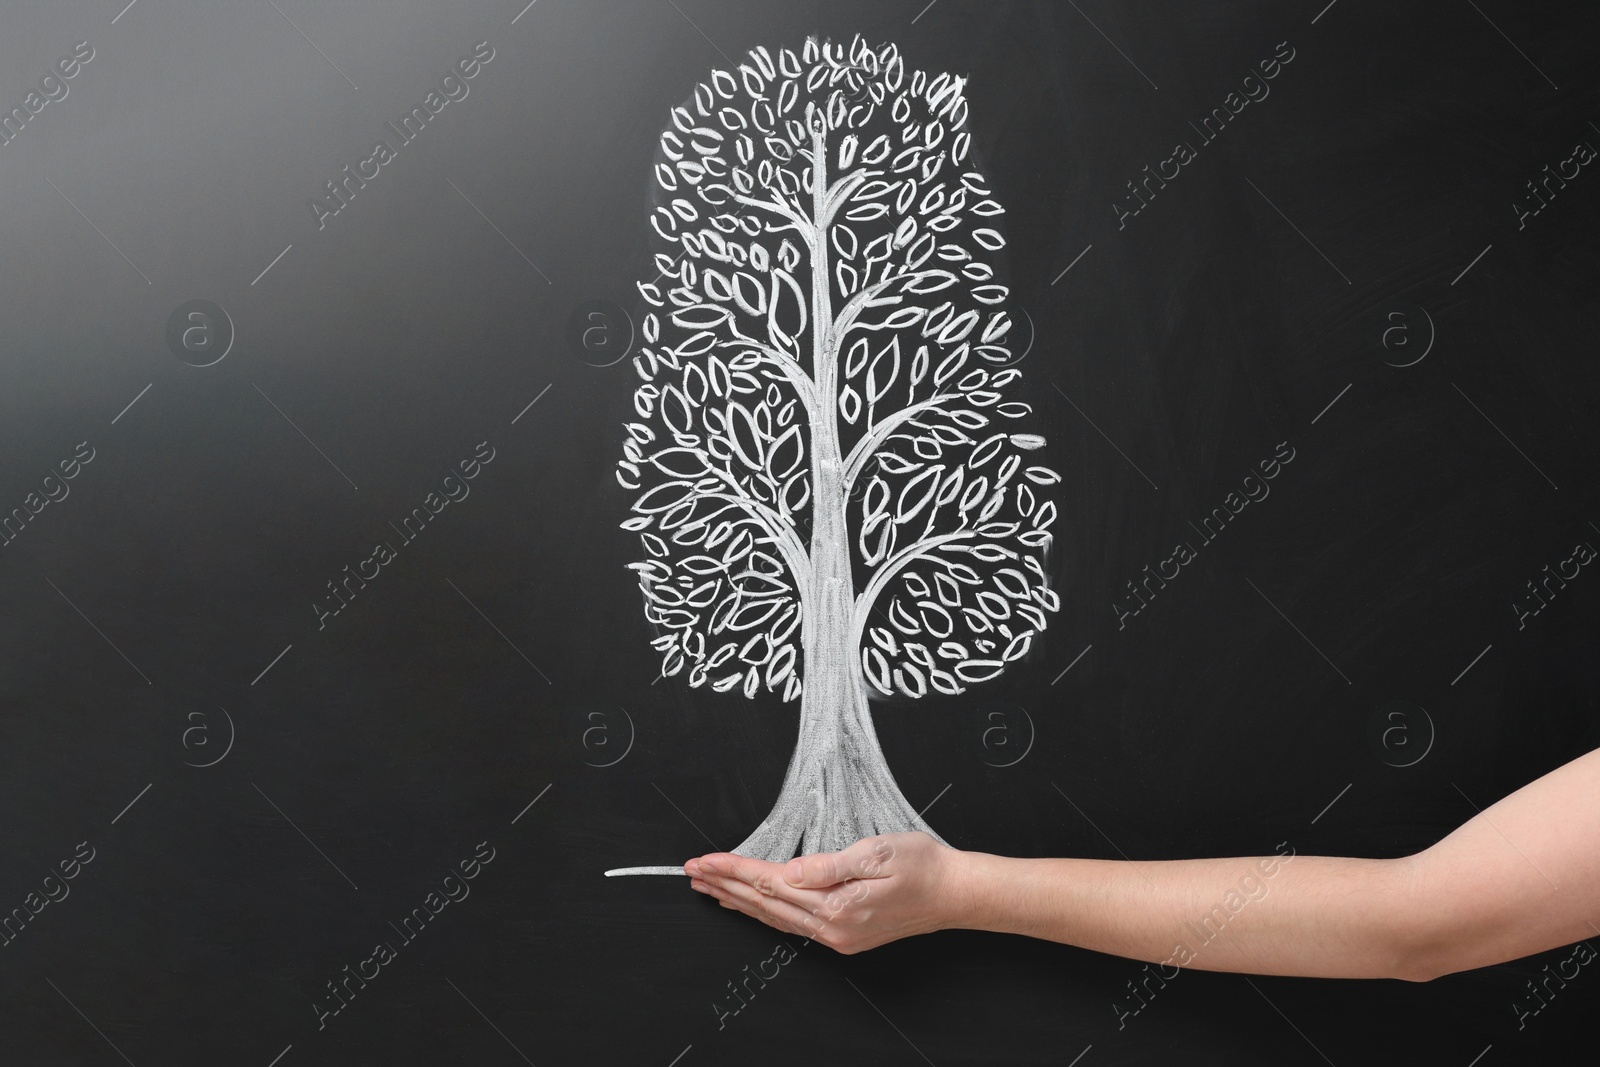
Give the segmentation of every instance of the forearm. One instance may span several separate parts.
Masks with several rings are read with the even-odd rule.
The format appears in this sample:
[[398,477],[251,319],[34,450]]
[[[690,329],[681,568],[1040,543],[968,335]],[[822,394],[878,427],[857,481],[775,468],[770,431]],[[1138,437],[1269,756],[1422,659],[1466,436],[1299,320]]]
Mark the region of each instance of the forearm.
[[1480,812],[1442,840],[1413,856],[1384,860],[1307,856],[1139,862],[1062,859],[1013,859],[980,853],[952,852],[946,886],[946,925],[1029,935],[1151,962],[1211,970],[1326,977],[1389,977],[1420,980],[1527,956],[1600,933],[1600,755],[1599,749],[1558,768]]
[[1414,865],[1411,859],[1382,860],[1284,855],[1269,857],[1136,862],[1069,859],[1020,859],[964,851],[953,858],[949,888],[950,926],[1020,934],[1169,966],[1266,974],[1336,977],[1426,977],[1417,959],[1412,904]]

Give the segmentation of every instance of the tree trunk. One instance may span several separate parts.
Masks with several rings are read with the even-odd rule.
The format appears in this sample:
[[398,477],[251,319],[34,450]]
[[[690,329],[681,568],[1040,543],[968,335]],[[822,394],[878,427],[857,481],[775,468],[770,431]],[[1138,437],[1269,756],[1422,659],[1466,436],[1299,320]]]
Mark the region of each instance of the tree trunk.
[[[919,830],[937,836],[902,794],[890,771],[873,730],[865,689],[850,641],[847,613],[839,624],[827,609],[849,599],[846,585],[827,578],[818,598],[821,610],[806,620],[805,671],[797,745],[775,806],[759,827],[732,852],[775,862],[818,851],[837,851],[862,838],[885,833]],[[849,560],[847,544],[837,546],[847,568]]]

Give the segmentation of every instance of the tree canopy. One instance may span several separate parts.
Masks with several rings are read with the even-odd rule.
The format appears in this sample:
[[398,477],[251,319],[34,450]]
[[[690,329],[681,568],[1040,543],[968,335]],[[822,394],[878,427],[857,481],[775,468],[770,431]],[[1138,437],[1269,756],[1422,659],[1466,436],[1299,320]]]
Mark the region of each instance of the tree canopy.
[[[849,47],[809,40],[800,51],[755,48],[736,71],[718,70],[669,116],[655,166],[655,275],[637,286],[648,306],[635,367],[640,377],[617,479],[637,496],[623,528],[639,532],[647,558],[634,564],[665,673],[753,697],[763,686],[794,700],[803,692],[802,623],[814,594],[812,528],[818,506],[845,508],[854,599],[849,626],[865,680],[880,695],[958,694],[1023,656],[1059,603],[1045,568],[1058,506],[1047,495],[1060,476],[1025,456],[1046,442],[1023,430],[1032,408],[1004,394],[1021,376],[1005,340],[1012,326],[997,256],[1006,244],[994,221],[1005,212],[972,162],[964,78],[910,72],[893,44],[870,49],[859,37]],[[815,500],[814,449],[825,439],[839,457],[835,499]]]

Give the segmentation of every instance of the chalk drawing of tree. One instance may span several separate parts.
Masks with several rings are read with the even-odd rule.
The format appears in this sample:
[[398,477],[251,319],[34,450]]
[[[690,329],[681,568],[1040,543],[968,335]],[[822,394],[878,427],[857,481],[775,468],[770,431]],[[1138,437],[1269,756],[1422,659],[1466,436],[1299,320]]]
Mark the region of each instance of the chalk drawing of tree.
[[[810,39],[799,52],[755,48],[735,73],[717,69],[671,117],[655,167],[655,276],[638,284],[646,303],[634,406],[617,478],[638,495],[622,528],[639,533],[646,558],[634,564],[665,675],[752,697],[765,688],[799,703],[799,740],[772,813],[733,851],[775,861],[888,832],[931,829],[901,793],[882,754],[869,714],[868,695],[960,694],[1025,655],[1059,602],[1044,569],[1058,507],[1044,495],[1060,475],[1024,459],[1044,438],[1014,430],[1031,408],[1002,394],[1020,375],[1004,342],[1011,323],[991,259],[1006,243],[993,221],[1004,212],[970,163],[964,78],[911,72],[892,43],[872,50],[858,37],[849,47]],[[682,873],[679,867],[640,867],[607,873]]]

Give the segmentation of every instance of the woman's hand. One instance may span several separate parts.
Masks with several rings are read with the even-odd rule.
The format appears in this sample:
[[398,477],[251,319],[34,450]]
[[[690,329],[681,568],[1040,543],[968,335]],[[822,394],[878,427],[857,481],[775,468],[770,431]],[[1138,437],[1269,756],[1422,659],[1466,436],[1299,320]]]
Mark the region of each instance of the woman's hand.
[[906,937],[954,926],[966,904],[959,877],[961,853],[924,833],[912,832],[865,838],[836,853],[817,853],[777,864],[730,853],[714,853],[689,860],[685,865],[693,888],[778,929],[807,937],[847,955]]

